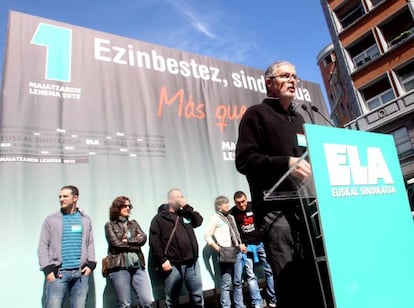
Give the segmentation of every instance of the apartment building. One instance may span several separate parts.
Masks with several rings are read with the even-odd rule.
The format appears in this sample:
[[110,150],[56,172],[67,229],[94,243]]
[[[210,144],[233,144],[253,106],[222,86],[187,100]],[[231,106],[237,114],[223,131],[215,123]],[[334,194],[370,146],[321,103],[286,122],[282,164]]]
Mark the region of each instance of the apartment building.
[[404,178],[407,184],[407,189],[412,207],[414,207],[413,179],[414,175],[414,1],[400,0],[320,0],[332,39],[332,43],[324,48],[317,57],[318,64],[321,70],[331,110],[331,118],[337,126],[353,129],[392,134],[394,137]]

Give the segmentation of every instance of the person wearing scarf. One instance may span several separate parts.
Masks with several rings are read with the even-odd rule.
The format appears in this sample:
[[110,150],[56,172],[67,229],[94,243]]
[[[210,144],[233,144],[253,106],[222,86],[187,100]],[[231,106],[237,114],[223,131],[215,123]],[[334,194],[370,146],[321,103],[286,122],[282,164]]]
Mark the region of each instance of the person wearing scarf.
[[243,300],[242,287],[241,281],[236,285],[234,285],[234,275],[235,269],[241,268],[242,257],[247,251],[246,245],[242,244],[235,220],[233,216],[229,212],[230,207],[228,198],[224,196],[218,196],[215,200],[215,207],[216,213],[211,217],[205,232],[205,239],[209,246],[219,253],[220,249],[224,249],[227,247],[233,247],[237,248],[236,263],[227,263],[218,261],[220,270],[220,301],[221,307],[231,307],[230,291],[233,289],[233,299],[235,308],[245,307]]

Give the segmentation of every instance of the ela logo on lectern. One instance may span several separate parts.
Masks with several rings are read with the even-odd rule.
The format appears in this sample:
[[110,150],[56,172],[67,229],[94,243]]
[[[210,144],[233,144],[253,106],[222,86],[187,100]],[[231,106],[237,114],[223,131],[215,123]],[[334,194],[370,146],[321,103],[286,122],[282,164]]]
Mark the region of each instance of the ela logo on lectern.
[[394,185],[394,181],[385,160],[381,149],[377,147],[368,147],[365,149],[366,165],[361,165],[360,153],[357,146],[353,145],[339,144],[324,144],[324,148],[329,176],[331,187],[332,197],[350,197],[368,195],[390,194],[396,192]]
[[332,186],[366,185],[378,185],[381,178],[385,185],[395,184],[385,160],[381,149],[377,147],[366,147],[366,165],[361,164],[360,154],[357,146],[340,144],[324,144],[324,148],[327,164],[330,182]]

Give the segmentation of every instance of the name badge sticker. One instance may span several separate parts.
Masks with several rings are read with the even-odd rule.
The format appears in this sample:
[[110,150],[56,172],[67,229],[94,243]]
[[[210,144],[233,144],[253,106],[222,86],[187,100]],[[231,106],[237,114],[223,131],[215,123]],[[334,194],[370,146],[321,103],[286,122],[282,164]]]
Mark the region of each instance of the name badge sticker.
[[72,232],[82,232],[82,225],[72,225]]
[[298,132],[297,137],[297,141],[299,146],[301,146],[306,147],[307,145],[307,143],[306,138],[304,134],[299,134]]

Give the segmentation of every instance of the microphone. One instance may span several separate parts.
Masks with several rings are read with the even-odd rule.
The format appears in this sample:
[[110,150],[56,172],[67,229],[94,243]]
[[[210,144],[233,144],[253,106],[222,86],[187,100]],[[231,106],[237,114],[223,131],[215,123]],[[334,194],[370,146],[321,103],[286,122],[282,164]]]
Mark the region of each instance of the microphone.
[[313,117],[313,116],[310,112],[308,108],[308,106],[307,106],[303,104],[302,103],[301,107],[305,112],[306,110],[307,115],[308,114],[312,124],[315,124]]
[[311,105],[311,109],[320,115],[324,120],[328,122],[331,126],[336,128],[336,125],[327,117],[322,113],[319,110],[319,108],[313,105]]

